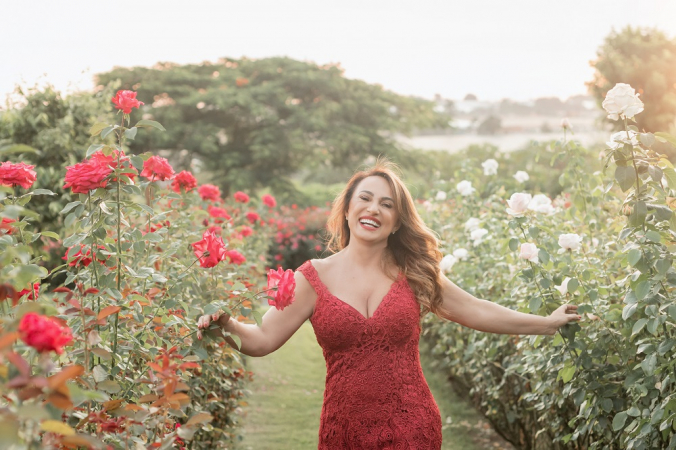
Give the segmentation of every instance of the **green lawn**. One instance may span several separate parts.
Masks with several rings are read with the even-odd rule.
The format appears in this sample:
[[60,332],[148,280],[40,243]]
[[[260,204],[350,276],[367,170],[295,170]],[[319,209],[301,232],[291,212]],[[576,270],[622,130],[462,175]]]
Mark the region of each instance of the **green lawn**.
[[[317,448],[317,440],[325,377],[325,363],[310,323],[306,322],[283,347],[276,352],[263,358],[247,358],[248,367],[256,374],[250,388],[252,392],[244,421],[245,438],[239,448],[243,450],[313,450]],[[441,412],[443,426],[444,450],[458,449],[469,450],[511,448],[495,438],[494,433],[473,408],[456,397],[442,374],[430,370],[429,361],[423,360],[423,370]]]

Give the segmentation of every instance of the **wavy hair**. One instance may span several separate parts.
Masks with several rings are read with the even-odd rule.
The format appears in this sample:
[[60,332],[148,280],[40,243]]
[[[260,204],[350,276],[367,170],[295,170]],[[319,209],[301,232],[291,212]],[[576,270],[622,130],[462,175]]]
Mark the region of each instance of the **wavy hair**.
[[327,248],[334,253],[344,249],[350,242],[350,230],[345,217],[350,201],[358,184],[364,179],[371,176],[379,176],[387,181],[393,193],[393,199],[399,216],[400,228],[388,237],[387,247],[396,264],[404,273],[421,307],[421,317],[429,312],[438,313],[442,305],[440,269],[439,265],[442,255],[439,249],[439,243],[434,233],[425,225],[417,211],[410,192],[397,174],[399,170],[395,164],[380,157],[372,168],[356,172],[334,201],[327,224],[328,238]]

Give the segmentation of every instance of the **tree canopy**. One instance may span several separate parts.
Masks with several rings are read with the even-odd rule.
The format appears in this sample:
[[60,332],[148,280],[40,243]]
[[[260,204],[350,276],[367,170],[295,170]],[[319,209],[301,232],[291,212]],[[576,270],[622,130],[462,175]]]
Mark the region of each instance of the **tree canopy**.
[[[668,131],[673,126],[676,115],[676,40],[668,38],[664,33],[656,29],[644,28],[633,28],[629,26],[619,31],[614,31],[609,34],[597,52],[597,59],[590,64],[596,69],[593,80],[586,84],[601,105],[608,91],[618,83],[627,83],[637,90],[645,106],[645,111],[635,117],[639,129],[653,132]],[[622,128],[622,123],[614,122],[616,129]]]
[[171,158],[177,169],[188,168],[193,158],[199,159],[212,174],[213,182],[220,185],[225,192],[235,189],[269,186],[281,193],[289,188],[288,178],[298,171],[319,167],[355,168],[369,156],[382,154],[394,157],[402,151],[395,141],[395,133],[407,133],[416,128],[447,126],[448,116],[435,112],[433,102],[399,95],[385,90],[381,86],[346,78],[338,65],[321,66],[288,58],[278,57],[257,60],[223,58],[214,63],[182,65],[161,62],[152,67],[117,68],[97,76],[98,84],[105,85],[117,79],[121,80],[121,88],[138,91],[138,98],[147,104],[141,108],[144,118],[159,121],[167,128],[167,133],[147,133],[129,144],[133,152],[171,150]]

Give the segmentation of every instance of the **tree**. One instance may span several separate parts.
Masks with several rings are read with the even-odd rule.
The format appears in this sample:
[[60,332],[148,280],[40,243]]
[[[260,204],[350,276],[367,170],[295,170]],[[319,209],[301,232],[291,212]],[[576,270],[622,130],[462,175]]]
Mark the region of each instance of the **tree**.
[[[645,107],[645,111],[635,117],[639,130],[655,131],[668,131],[674,124],[676,113],[676,42],[657,29],[643,28],[633,28],[629,26],[618,32],[612,31],[597,52],[597,59],[590,64],[596,69],[593,80],[586,84],[600,105],[605,97],[606,93],[618,83],[628,83],[640,94]],[[619,121],[612,123],[616,129],[622,128],[623,124]]]
[[477,129],[477,133],[481,135],[493,135],[499,132],[502,127],[502,123],[501,118],[495,115],[491,114],[484,119],[479,125]]
[[165,133],[151,133],[140,136],[130,145],[133,152],[169,150],[176,168],[186,168],[194,157],[202,161],[225,193],[235,189],[269,186],[279,195],[292,189],[288,179],[300,169],[310,169],[322,166],[355,168],[368,156],[382,154],[392,156],[402,151],[394,139],[395,133],[407,133],[416,128],[445,127],[449,119],[447,115],[435,112],[433,102],[398,95],[362,81],[344,78],[342,69],[336,65],[320,66],[287,58],[270,58],[257,60],[224,58],[214,63],[206,62],[199,65],[158,64],[151,68],[120,68],[98,75],[98,83],[104,84],[119,79],[123,89],[133,89],[146,104],[143,108],[144,118],[160,121],[169,131]]

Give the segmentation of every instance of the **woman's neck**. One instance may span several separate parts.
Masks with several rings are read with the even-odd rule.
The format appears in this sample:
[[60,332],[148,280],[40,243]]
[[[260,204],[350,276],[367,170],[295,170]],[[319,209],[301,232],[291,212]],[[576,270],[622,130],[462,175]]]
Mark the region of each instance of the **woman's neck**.
[[387,242],[380,243],[373,245],[368,244],[352,239],[348,245],[343,250],[344,256],[352,267],[357,267],[361,269],[372,269],[376,267],[382,268],[385,264],[383,263],[391,256],[387,246]]

